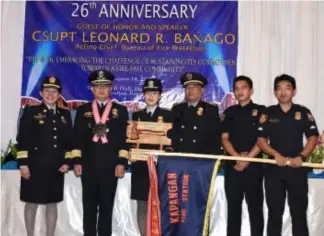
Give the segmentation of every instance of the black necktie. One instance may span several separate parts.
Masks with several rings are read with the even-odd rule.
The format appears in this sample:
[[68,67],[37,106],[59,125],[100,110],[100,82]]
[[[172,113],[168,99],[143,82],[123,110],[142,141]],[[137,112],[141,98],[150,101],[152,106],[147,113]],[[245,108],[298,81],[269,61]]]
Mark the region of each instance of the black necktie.
[[147,114],[151,117],[152,116],[152,112],[148,112]]

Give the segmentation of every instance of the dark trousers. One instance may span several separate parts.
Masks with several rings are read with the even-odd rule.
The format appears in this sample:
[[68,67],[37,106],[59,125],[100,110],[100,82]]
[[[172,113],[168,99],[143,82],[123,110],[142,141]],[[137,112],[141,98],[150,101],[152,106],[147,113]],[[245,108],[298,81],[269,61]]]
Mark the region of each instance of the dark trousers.
[[[111,236],[112,232],[112,219],[114,200],[117,184],[117,179],[115,176],[115,171],[112,169],[97,169],[92,171],[83,170],[82,177],[81,176],[82,182],[83,220],[83,224],[84,236],[97,236],[97,231],[99,236]],[[98,213],[98,206],[99,208],[99,216]]]
[[307,236],[309,235],[307,223],[308,190],[307,170],[303,168],[280,167],[276,166],[268,166],[265,171],[265,182],[266,200],[268,208],[268,215],[267,236],[281,236],[282,228],[282,218],[284,211],[286,197],[286,193],[288,193],[288,201],[292,222],[292,230],[293,236]]
[[242,203],[245,196],[248,208],[251,230],[251,236],[262,236],[264,227],[263,206],[263,174],[262,165],[258,164],[251,163],[243,172],[236,171],[233,166],[229,164],[225,166],[225,191],[227,199],[227,208],[228,212],[227,225],[227,236],[240,236],[241,234]]

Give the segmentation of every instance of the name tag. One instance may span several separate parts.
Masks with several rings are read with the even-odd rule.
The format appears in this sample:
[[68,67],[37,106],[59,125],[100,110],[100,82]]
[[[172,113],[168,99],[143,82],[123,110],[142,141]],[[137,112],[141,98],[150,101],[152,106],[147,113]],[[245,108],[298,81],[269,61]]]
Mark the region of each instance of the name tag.
[[93,113],[91,112],[85,112],[84,115],[84,117],[93,117]]
[[279,121],[279,119],[275,118],[270,118],[269,121],[269,123],[278,123]]

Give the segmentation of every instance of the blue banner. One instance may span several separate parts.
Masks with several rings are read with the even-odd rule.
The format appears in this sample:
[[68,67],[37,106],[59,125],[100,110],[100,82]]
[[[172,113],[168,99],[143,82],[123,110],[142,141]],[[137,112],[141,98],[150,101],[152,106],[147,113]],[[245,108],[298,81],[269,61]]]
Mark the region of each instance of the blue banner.
[[199,236],[203,235],[203,229],[209,229],[207,216],[205,221],[207,204],[210,191],[212,177],[215,164],[215,160],[206,160],[190,158],[176,157],[163,157],[159,156],[157,170],[158,168],[159,191],[161,218],[161,235],[166,236],[182,235]]
[[238,42],[238,21],[237,2],[233,1],[226,2],[162,1],[141,2],[127,1],[76,1],[26,1],[22,89],[21,93],[23,105],[39,103],[40,99],[38,90],[41,78],[47,75],[55,75],[63,81],[63,94],[64,101],[70,108],[74,108],[84,102],[92,99],[92,94],[88,87],[87,77],[89,72],[96,69],[104,69],[112,71],[116,76],[113,98],[130,106],[128,110],[133,110],[142,105],[142,84],[145,78],[154,76],[162,80],[165,90],[160,106],[171,107],[174,102],[180,102],[183,98],[183,90],[179,83],[179,78],[182,73],[189,71],[198,71],[208,77],[208,84],[205,91],[205,100],[222,103],[224,107],[235,102],[231,93],[232,81],[236,74],[236,65]]

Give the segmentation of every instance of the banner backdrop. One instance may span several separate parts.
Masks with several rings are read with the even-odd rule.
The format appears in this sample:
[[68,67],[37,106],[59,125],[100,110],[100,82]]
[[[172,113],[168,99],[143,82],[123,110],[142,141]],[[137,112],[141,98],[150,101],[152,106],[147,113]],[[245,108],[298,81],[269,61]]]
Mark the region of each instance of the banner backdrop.
[[102,1],[94,2],[46,1],[27,1],[26,6],[22,86],[22,105],[38,103],[40,99],[38,90],[42,78],[47,75],[55,75],[63,81],[63,92],[64,104],[74,108],[84,102],[92,99],[92,94],[88,87],[87,76],[90,71],[97,69],[104,69],[112,71],[116,76],[113,98],[128,105],[129,111],[141,106],[143,80],[148,77],[156,77],[162,80],[165,91],[160,106],[171,107],[173,103],[183,100],[183,91],[179,83],[179,78],[182,73],[190,71],[198,71],[208,77],[208,85],[205,91],[205,100],[222,103],[221,110],[234,101],[231,92],[232,81],[236,74],[236,65],[238,42],[238,19],[237,2],[222,2],[164,1],[158,2]]

